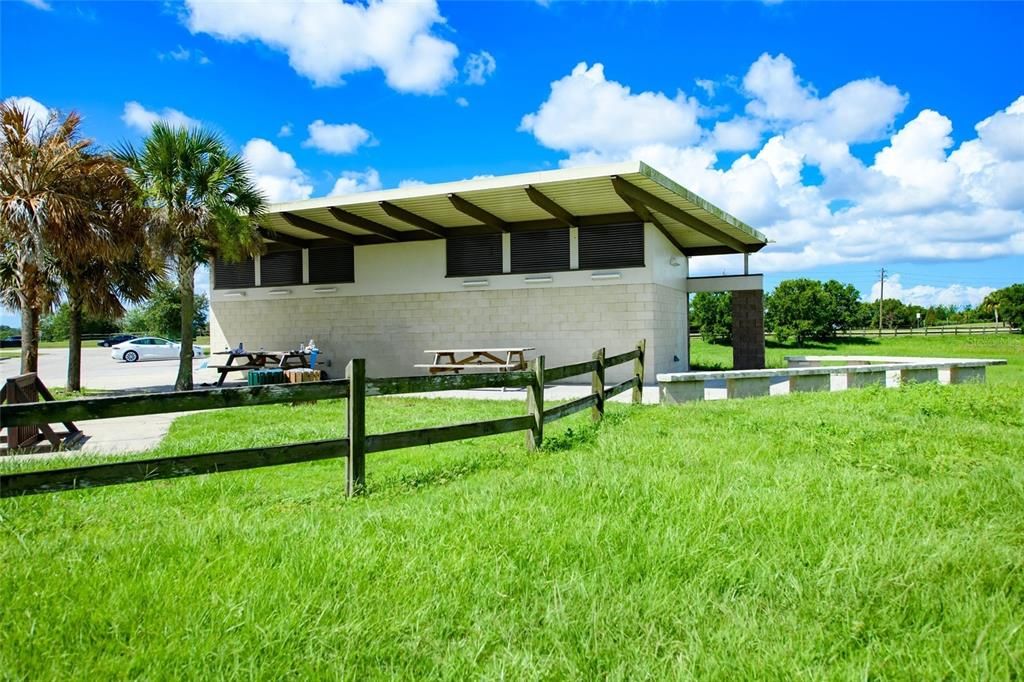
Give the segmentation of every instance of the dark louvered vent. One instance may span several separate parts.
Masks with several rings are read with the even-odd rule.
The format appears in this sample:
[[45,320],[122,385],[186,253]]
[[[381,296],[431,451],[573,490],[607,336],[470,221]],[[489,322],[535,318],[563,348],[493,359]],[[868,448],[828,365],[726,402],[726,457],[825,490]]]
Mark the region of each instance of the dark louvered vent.
[[446,250],[447,276],[451,277],[502,274],[502,235],[498,233],[466,237],[453,237],[446,239]]
[[214,289],[247,288],[255,286],[255,262],[253,258],[248,258],[240,262],[227,262],[217,257],[214,263]]
[[330,247],[309,249],[309,284],[347,283],[354,282],[354,248],[350,245],[339,245]]
[[613,268],[644,267],[644,230],[643,223],[579,228],[579,269],[586,270]]
[[261,286],[276,286],[302,284],[302,253],[301,249],[265,253],[261,258],[260,268],[261,280]]
[[569,228],[561,228],[549,230],[530,232],[517,232],[511,234],[511,273],[548,272],[569,270],[570,260]]

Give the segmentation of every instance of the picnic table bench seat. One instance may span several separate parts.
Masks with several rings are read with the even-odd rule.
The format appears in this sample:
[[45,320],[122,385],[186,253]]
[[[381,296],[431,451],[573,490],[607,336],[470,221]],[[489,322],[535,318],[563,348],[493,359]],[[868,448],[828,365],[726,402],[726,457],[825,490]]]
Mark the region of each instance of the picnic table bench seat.
[[416,368],[441,369],[449,369],[456,370],[470,368],[479,368],[514,369],[524,367],[523,363],[516,363],[500,364],[480,362],[472,362],[474,363],[456,364],[417,364],[413,366]]

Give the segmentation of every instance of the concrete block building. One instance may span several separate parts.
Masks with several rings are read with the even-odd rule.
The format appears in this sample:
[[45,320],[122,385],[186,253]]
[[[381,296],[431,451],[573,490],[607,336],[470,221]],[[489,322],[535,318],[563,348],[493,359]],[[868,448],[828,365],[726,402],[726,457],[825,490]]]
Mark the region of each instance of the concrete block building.
[[647,339],[648,383],[659,373],[689,369],[688,294],[695,291],[734,291],[735,358],[737,367],[758,367],[764,364],[762,277],[745,272],[730,277],[690,278],[689,259],[706,255],[757,252],[767,243],[763,235],[640,161],[608,166],[556,170],[307,200],[272,206],[260,228],[267,245],[264,255],[238,263],[211,262],[211,343],[214,351],[243,342],[248,348],[288,349],[312,338],[337,369],[354,357],[365,358],[370,376],[416,375],[415,364],[429,361],[425,349],[530,346],[551,366],[588,359],[595,348],[606,347],[609,354],[630,350],[641,337]]

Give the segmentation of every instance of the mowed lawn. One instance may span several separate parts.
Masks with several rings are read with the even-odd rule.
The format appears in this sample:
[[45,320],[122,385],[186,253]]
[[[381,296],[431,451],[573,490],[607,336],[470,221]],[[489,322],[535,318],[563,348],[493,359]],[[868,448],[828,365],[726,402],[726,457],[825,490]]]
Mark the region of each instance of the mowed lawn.
[[[691,404],[677,407],[613,405],[598,429],[583,414],[555,424],[543,452],[526,453],[520,433],[368,456],[369,496],[344,499],[342,460],[0,501],[0,675],[11,678],[464,678],[789,678],[1018,679],[1024,672],[1024,389],[1020,336],[994,342],[1013,365],[991,370],[989,385],[930,385]],[[302,407],[274,406],[186,416],[177,421],[159,453],[187,452],[344,435],[343,401]],[[386,398],[369,400],[370,432],[521,414],[521,403]],[[914,354],[953,355],[948,345]],[[912,351],[882,346],[879,354],[907,354]]]

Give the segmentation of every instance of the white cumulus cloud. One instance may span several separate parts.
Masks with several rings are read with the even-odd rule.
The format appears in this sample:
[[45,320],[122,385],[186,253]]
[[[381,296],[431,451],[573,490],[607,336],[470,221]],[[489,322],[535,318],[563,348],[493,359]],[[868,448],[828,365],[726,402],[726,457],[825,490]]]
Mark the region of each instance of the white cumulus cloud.
[[32,122],[37,126],[45,125],[52,113],[55,112],[34,98],[25,96],[17,96],[15,97],[9,97],[4,100],[4,104],[17,106],[22,112],[26,113]]
[[293,69],[320,86],[340,85],[347,74],[374,69],[382,71],[389,86],[400,92],[437,93],[458,76],[454,63],[459,51],[455,44],[434,34],[434,27],[446,23],[434,0],[405,1],[383,0],[361,4],[331,0],[282,2],[197,0],[186,0],[186,25],[192,33],[206,33],[226,41],[258,41],[273,49],[286,53]]
[[[875,263],[895,258],[914,260],[982,259],[1024,252],[1024,96],[975,125],[976,137],[956,145],[953,121],[939,112],[924,108],[899,125],[909,95],[876,77],[853,80],[823,95],[799,76],[796,66],[786,55],[762,55],[748,68],[740,91],[747,99],[741,116],[711,110],[679,93],[674,99],[659,92],[634,93],[628,85],[608,80],[601,65],[580,64],[567,76],[552,83],[547,99],[523,118],[519,129],[533,134],[540,145],[567,153],[559,165],[571,166],[641,159],[765,233],[774,242],[752,258],[755,266],[764,271],[792,271],[842,263]],[[714,270],[721,261],[696,258],[695,272],[706,270],[703,260]],[[726,163],[719,156],[723,151],[746,152]],[[880,149],[871,156],[865,144],[880,142]]]
[[[928,307],[937,305],[950,306],[978,305],[995,289],[991,287],[974,287],[957,283],[944,287],[920,284],[911,286],[904,285],[901,281],[901,275],[897,273],[887,277],[884,286],[885,299],[897,299],[906,303]],[[868,301],[877,302],[883,285],[877,281],[872,287]]]
[[324,152],[332,154],[351,154],[360,146],[372,142],[372,137],[369,131],[354,123],[340,124],[329,124],[319,119],[309,125],[307,129],[310,137],[303,143],[303,147],[312,147]]
[[696,141],[702,132],[697,120],[699,107],[696,101],[680,92],[673,99],[660,92],[633,93],[628,86],[606,79],[603,65],[580,63],[565,77],[552,83],[550,95],[537,111],[523,116],[519,129],[533,134],[541,144],[552,149],[574,152],[593,150],[599,152],[621,152],[635,146],[658,142],[681,144]]
[[125,104],[122,115],[122,121],[129,127],[148,134],[156,122],[160,121],[174,127],[192,128],[200,125],[200,121],[189,116],[178,110],[171,108],[165,108],[159,111],[147,109],[137,101],[130,101]]
[[336,181],[332,190],[329,196],[354,194],[355,193],[379,190],[383,187],[380,176],[378,171],[369,167],[366,171],[344,171]]
[[242,150],[242,154],[252,173],[255,182],[271,203],[307,199],[312,195],[313,187],[290,154],[279,149],[270,141],[260,138],[253,138],[246,143]]

